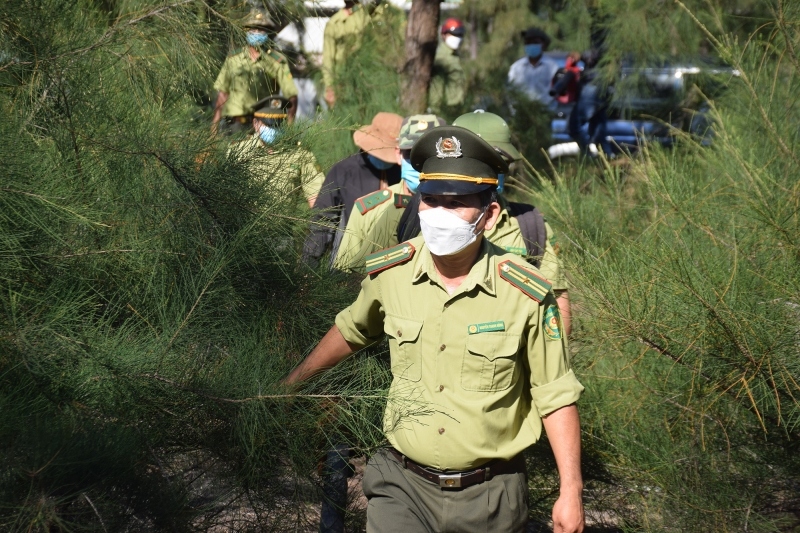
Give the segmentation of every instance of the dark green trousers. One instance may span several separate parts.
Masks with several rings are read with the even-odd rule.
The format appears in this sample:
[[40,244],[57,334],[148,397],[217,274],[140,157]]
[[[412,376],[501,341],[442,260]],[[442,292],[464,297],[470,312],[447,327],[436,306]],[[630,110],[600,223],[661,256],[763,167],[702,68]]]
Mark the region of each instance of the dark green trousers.
[[486,482],[458,490],[444,489],[425,480],[404,468],[395,457],[385,450],[380,450],[368,461],[363,480],[363,491],[369,501],[367,511],[367,533],[433,533],[524,532],[527,521],[527,486],[526,477],[524,473],[498,475]]

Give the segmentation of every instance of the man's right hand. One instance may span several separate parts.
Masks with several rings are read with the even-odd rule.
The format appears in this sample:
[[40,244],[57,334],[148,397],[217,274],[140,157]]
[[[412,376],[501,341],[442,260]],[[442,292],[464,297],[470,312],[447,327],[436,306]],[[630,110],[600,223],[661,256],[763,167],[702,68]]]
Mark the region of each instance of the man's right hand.
[[336,100],[335,93],[333,87],[325,87],[324,98],[329,107],[332,108],[334,107]]

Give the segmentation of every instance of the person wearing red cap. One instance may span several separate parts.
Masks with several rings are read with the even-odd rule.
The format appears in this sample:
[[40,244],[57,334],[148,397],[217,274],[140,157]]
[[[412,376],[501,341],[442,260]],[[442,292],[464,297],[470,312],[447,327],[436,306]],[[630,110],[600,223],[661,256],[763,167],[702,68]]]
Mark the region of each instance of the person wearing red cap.
[[400,182],[401,176],[400,167],[397,163],[395,149],[403,117],[394,113],[381,112],[376,114],[371,123],[360,128],[353,135],[354,142],[360,149],[359,153],[346,158],[333,166],[326,176],[319,195],[314,202],[310,233],[303,246],[302,259],[305,264],[316,268],[321,257],[331,246],[331,258],[335,257],[355,201],[373,191],[382,190]]
[[428,105],[431,112],[440,114],[444,108],[463,105],[465,97],[466,80],[458,52],[463,40],[465,29],[463,23],[457,18],[449,18],[442,24],[440,32],[441,38],[437,49],[430,81],[428,97]]

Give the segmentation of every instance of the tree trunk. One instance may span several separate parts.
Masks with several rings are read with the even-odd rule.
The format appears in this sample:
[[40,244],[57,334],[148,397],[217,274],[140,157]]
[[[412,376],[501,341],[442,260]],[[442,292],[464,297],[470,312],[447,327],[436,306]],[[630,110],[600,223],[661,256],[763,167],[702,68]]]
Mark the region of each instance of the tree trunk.
[[427,104],[427,96],[438,40],[438,28],[440,9],[440,0],[413,0],[408,20],[405,47],[406,60],[403,69],[401,92],[401,105],[409,113],[413,114],[426,112]]

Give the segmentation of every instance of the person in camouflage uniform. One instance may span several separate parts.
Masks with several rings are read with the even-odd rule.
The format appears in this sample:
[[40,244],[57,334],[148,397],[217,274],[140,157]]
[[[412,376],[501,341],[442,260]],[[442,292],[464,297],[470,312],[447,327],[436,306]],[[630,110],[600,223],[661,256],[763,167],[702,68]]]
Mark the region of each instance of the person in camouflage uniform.
[[290,72],[287,60],[283,55],[270,47],[270,35],[274,35],[277,29],[275,25],[265,13],[253,11],[244,26],[247,30],[247,46],[233,51],[226,59],[213,87],[218,93],[212,123],[212,130],[230,134],[248,130],[252,120],[250,113],[256,102],[268,96],[279,93],[289,101],[287,120],[292,123],[296,112],[298,91]]

